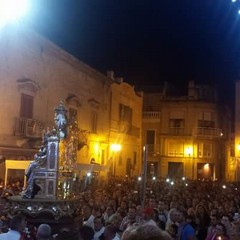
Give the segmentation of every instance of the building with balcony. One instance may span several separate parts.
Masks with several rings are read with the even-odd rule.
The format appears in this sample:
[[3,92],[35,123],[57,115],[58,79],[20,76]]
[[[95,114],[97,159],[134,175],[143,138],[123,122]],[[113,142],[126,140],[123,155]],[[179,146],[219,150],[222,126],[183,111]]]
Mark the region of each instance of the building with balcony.
[[[1,30],[0,42],[0,100],[1,104],[0,113],[0,156],[2,160],[19,160],[19,166],[23,160],[31,160],[41,144],[44,129],[51,128],[54,126],[54,109],[58,106],[60,101],[63,100],[68,110],[68,117],[69,121],[76,121],[79,131],[79,148],[77,154],[77,159],[78,163],[87,164],[94,163],[106,166],[108,157],[108,145],[110,122],[111,79],[75,58],[32,30],[27,29],[18,25],[13,25]],[[2,166],[0,174],[3,176],[4,166]],[[18,175],[19,171],[15,171],[14,175]]]
[[171,94],[167,85],[162,87],[162,91],[156,92],[153,91],[144,93],[143,110],[143,144],[148,146],[148,176],[152,176],[176,178],[186,177],[192,179],[224,179],[228,178],[226,171],[228,167],[230,130],[231,118],[228,108],[220,104],[217,99],[217,90],[206,86],[200,86],[191,81],[188,86],[188,93],[184,96],[176,96]]
[[[120,78],[116,78],[114,82],[111,86],[111,121],[110,126],[109,143],[110,147],[109,152],[110,159],[109,160],[109,164],[111,167],[111,171],[113,175],[119,176],[134,176],[139,175],[141,171],[142,161],[142,144],[141,140],[142,118],[142,104],[143,98],[142,93],[135,91],[134,87],[129,84],[125,82]],[[113,76],[113,72],[109,72],[109,76]]]

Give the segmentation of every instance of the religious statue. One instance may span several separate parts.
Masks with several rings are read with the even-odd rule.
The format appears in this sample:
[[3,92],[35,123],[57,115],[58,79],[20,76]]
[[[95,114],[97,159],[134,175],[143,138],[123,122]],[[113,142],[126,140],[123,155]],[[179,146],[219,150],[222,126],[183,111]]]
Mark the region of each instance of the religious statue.
[[23,199],[24,198],[32,199],[38,192],[41,188],[36,184],[35,179],[35,172],[38,168],[39,169],[45,165],[47,157],[46,156],[46,147],[44,146],[42,146],[39,151],[39,152],[34,155],[34,160],[30,162],[30,163],[25,173],[27,180],[27,186],[25,190],[22,195]]
[[61,139],[63,139],[67,137],[67,118],[66,114],[67,110],[65,109],[63,101],[62,100],[60,104],[55,110],[55,121],[56,127],[58,131],[59,137]]

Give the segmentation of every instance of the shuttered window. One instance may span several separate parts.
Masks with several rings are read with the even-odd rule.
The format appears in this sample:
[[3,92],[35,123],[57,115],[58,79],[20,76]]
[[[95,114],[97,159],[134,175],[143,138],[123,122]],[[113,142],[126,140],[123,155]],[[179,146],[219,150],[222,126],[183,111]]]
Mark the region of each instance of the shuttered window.
[[32,119],[33,117],[33,104],[34,100],[33,96],[32,96],[25,94],[21,94],[21,102],[20,113],[20,117],[25,118]]

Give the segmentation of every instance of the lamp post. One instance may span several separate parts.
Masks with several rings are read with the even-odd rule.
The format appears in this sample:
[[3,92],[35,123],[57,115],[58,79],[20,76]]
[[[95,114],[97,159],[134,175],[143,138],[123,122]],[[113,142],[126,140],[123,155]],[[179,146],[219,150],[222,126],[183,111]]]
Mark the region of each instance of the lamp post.
[[116,172],[116,153],[121,151],[121,144],[111,144],[110,148],[113,153],[114,157],[113,155],[113,175],[115,178]]
[[[193,160],[194,159],[193,154],[193,148],[194,147],[190,146],[188,148],[187,146],[186,152],[189,158],[189,163],[192,155]],[[194,180],[194,161],[192,161],[192,171],[191,169],[192,173],[191,172],[192,175],[192,180]]]

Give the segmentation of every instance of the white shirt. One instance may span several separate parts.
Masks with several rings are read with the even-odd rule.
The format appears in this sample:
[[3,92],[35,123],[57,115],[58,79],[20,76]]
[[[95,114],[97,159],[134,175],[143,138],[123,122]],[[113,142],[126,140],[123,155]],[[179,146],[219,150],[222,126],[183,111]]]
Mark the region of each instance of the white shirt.
[[99,237],[104,233],[105,227],[102,227],[99,231],[95,231],[94,235],[94,239],[92,240],[99,240]]
[[86,225],[92,227],[94,230],[94,218],[95,218],[92,214],[88,219],[87,221],[84,221],[83,225]]
[[10,230],[6,233],[4,233],[0,234],[0,240],[20,240],[21,235],[20,234],[18,231]]
[[144,225],[146,225],[157,226],[156,222],[152,219],[150,219],[150,220],[144,223]]

